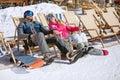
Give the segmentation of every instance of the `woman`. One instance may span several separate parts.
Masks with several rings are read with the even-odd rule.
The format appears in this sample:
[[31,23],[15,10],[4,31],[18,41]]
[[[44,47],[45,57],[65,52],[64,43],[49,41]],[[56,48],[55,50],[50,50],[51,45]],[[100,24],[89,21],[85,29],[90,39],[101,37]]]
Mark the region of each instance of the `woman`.
[[[86,36],[82,31],[81,33],[82,28],[81,30],[80,27],[74,25],[70,25],[67,23],[59,19],[57,19],[52,15],[54,14],[48,14],[47,17],[48,21],[49,19],[49,24],[50,30],[56,30],[60,33],[59,34],[55,36],[60,36],[61,38],[69,40],[74,46],[75,47],[79,46],[78,45],[78,44],[81,45],[82,43],[83,46],[88,45],[88,41]],[[71,35],[68,34],[72,33],[71,34]]]
[[[108,51],[107,50],[97,49],[88,45],[88,41],[86,36],[82,31],[81,33],[82,29],[79,29],[81,28],[77,26],[73,26],[69,25],[65,22],[59,19],[57,19],[52,15],[54,14],[49,14],[48,13],[47,18],[49,22],[50,31],[51,30],[56,30],[60,33],[55,36],[60,36],[61,38],[66,39],[71,42],[73,46],[78,49],[81,49],[81,53],[82,52],[86,54],[99,55],[107,55],[108,53]],[[73,33],[70,35],[68,34]]]

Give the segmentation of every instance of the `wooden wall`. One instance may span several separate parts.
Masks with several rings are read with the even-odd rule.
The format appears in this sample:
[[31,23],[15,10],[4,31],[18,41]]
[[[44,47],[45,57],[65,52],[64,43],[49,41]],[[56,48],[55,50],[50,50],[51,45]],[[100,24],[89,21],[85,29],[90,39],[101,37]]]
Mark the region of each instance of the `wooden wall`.
[[26,2],[25,3],[27,6],[28,4],[28,0],[0,0],[0,3],[14,3],[18,4]]

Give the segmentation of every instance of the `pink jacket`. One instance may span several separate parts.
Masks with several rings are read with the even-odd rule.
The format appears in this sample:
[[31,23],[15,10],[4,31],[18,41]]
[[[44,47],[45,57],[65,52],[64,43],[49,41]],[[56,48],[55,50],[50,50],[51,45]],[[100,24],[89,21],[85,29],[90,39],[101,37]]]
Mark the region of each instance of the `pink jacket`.
[[73,27],[69,25],[66,23],[66,25],[65,25],[58,23],[53,22],[49,22],[50,31],[51,30],[56,30],[60,32],[62,34],[60,35],[56,35],[59,36],[63,36],[61,37],[66,38],[70,35],[69,34],[68,32],[72,32],[80,30],[79,29],[79,28],[75,26]]

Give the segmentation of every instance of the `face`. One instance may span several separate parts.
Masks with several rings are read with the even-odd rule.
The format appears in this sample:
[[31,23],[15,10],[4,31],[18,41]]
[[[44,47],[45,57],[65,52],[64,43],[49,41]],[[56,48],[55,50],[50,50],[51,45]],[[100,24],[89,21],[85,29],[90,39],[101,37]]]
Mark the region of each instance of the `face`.
[[27,19],[32,20],[33,18],[32,14],[31,16],[26,16]]
[[57,18],[53,17],[49,20],[51,21],[55,21],[56,19]]

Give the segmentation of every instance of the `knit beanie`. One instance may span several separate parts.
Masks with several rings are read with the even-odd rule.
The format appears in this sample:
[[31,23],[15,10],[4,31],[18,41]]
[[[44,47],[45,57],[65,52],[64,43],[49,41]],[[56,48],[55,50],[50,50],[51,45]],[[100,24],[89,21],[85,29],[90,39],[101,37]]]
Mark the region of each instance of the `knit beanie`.
[[104,56],[108,55],[109,51],[108,53],[108,50],[102,50]]

